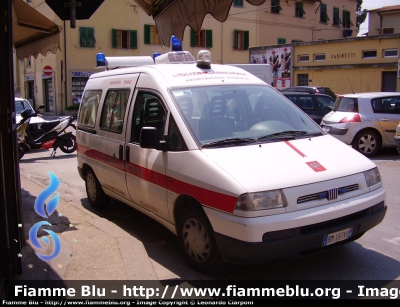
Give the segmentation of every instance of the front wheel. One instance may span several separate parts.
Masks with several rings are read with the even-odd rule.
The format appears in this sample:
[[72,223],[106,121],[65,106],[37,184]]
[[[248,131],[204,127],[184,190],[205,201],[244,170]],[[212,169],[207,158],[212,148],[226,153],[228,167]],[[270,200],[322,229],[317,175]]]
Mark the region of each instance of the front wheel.
[[60,150],[65,153],[73,153],[76,149],[76,139],[75,135],[72,135],[71,139],[72,143],[72,145],[70,146],[59,146]]
[[202,271],[219,271],[222,267],[222,262],[214,236],[214,233],[211,225],[202,209],[190,206],[181,213],[178,219],[178,237],[180,246],[186,259],[195,270]]
[[352,143],[352,147],[364,155],[368,157],[371,157],[377,154],[377,153],[380,148],[380,140],[379,135],[375,132],[371,130],[366,130],[364,131],[360,131],[355,137]]
[[94,173],[90,168],[86,173],[85,180],[85,185],[88,198],[90,203],[93,208],[98,208],[96,209],[102,208],[107,204],[109,200],[109,196],[106,195],[103,190],[100,183]]

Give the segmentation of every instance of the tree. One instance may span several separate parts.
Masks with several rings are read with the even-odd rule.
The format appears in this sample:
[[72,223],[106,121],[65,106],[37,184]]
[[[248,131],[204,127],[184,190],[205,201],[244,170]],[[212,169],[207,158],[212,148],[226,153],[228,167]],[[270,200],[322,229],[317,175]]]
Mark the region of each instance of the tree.
[[366,9],[362,10],[361,11],[363,0],[357,0],[356,13],[356,31],[358,35],[360,29],[360,25],[364,22],[367,16],[367,12]]

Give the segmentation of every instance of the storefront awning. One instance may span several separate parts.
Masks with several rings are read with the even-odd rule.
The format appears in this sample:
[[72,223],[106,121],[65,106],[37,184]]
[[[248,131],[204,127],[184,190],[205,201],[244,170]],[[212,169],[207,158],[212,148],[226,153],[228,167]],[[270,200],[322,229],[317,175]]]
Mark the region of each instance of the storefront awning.
[[13,0],[12,24],[13,40],[14,47],[16,48],[16,55],[19,60],[33,56],[37,58],[38,54],[46,55],[48,51],[55,53],[57,49],[61,50],[60,39],[60,33],[62,28],[47,18],[22,0]]
[[[189,26],[196,33],[200,32],[205,16],[210,13],[217,21],[223,22],[227,19],[233,0],[218,1],[198,0],[134,0],[144,11],[147,15],[152,16],[155,21],[160,38],[165,46],[170,46],[170,39],[172,35],[176,36],[179,40],[182,40],[186,26]],[[246,0],[249,4],[258,6],[264,3],[267,0]]]

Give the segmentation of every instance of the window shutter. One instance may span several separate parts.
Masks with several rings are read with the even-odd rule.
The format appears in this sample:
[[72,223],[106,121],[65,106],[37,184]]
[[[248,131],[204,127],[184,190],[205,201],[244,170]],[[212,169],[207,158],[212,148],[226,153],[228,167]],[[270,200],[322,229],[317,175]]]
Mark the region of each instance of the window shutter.
[[85,28],[80,27],[79,29],[80,35],[80,47],[83,47],[84,46],[85,36]]
[[244,50],[248,50],[249,46],[249,31],[244,31]]
[[146,24],[144,26],[144,44],[150,44],[150,25]]
[[117,48],[117,31],[116,29],[112,29],[112,48]]
[[238,31],[236,30],[235,29],[233,33],[234,35],[234,40],[233,49],[237,50],[238,48]]
[[192,29],[190,29],[190,46],[192,47],[196,47],[196,41],[197,43],[196,35]]
[[211,48],[212,46],[212,30],[205,30],[206,34],[206,48]]
[[130,49],[135,49],[139,48],[137,46],[137,31],[135,30],[131,30],[129,31],[130,33],[130,39],[129,41],[130,45]]

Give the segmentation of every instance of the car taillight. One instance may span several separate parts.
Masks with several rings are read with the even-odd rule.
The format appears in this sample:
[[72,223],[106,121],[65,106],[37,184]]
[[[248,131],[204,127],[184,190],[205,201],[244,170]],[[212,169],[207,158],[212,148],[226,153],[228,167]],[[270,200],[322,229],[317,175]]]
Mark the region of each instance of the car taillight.
[[317,93],[321,93],[320,92],[318,89],[315,89],[316,94]]
[[357,122],[361,122],[361,118],[359,114],[357,113],[355,114],[353,114],[348,116],[344,118],[340,121],[338,122],[340,123],[344,123]]

